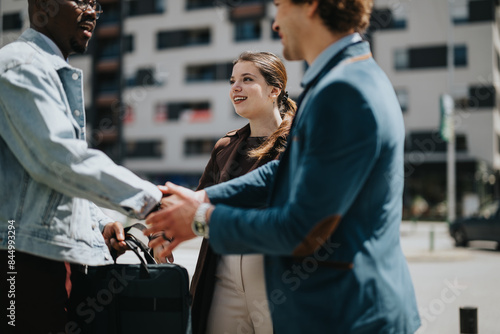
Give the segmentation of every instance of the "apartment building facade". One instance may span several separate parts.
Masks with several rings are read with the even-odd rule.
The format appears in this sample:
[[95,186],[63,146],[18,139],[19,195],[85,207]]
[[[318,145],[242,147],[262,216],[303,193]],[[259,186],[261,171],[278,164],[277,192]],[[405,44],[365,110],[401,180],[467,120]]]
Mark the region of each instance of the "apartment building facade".
[[[87,55],[70,57],[70,63],[84,70],[90,144],[102,150],[140,175],[160,184],[168,180],[195,188],[216,140],[228,131],[243,126],[247,121],[234,113],[229,97],[229,80],[233,60],[244,50],[265,50],[281,55],[281,42],[271,28],[275,11],[272,1],[264,0],[101,0],[104,11]],[[457,192],[457,214],[470,210],[477,204],[497,195],[500,165],[500,120],[497,91],[500,86],[500,43],[498,19],[498,1],[491,0],[375,0],[375,10],[367,37],[371,42],[375,58],[391,79],[401,104],[407,133],[404,206],[407,219],[417,214],[429,219],[443,219],[446,215],[446,144],[439,135],[440,121],[440,96],[445,93],[452,95],[455,101]],[[28,25],[25,1],[1,0],[2,24],[1,46],[12,40]],[[300,82],[306,67],[303,62],[285,62],[289,75],[288,92],[294,98],[301,92]],[[454,62],[451,85],[447,54],[450,37],[453,45]],[[417,199],[428,206],[420,214],[414,211]],[[451,36],[447,25],[451,15],[453,23]]]
[[[498,196],[500,145],[500,115],[498,109],[498,96],[500,59],[499,18],[498,1],[466,0],[434,0],[404,1],[378,0],[376,4],[376,10],[372,18],[372,28],[376,28],[371,34],[374,56],[390,78],[398,95],[404,115],[406,129],[405,178],[405,215],[409,217],[422,214],[425,218],[446,218],[446,164],[447,144],[440,135],[441,117],[440,98],[441,94],[450,94],[455,102],[454,122],[455,126],[457,209],[457,215],[470,213],[481,203]],[[453,67],[448,67],[448,45],[453,45]],[[419,212],[418,206],[423,206],[424,212]]]

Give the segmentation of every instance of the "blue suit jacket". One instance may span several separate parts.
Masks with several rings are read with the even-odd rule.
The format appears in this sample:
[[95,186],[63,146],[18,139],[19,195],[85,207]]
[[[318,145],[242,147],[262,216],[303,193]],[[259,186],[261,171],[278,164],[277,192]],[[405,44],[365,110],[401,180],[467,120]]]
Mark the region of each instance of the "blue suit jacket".
[[399,231],[402,207],[404,126],[400,107],[389,80],[371,57],[368,43],[360,42],[349,46],[336,56],[333,66],[309,90],[307,101],[301,106],[291,131],[287,150],[279,163],[272,162],[240,178],[206,189],[210,200],[217,205],[210,220],[210,242],[215,251],[223,254],[238,253],[265,253],[265,274],[270,306],[276,333],[396,333],[414,333],[420,324],[412,282],[400,244]]

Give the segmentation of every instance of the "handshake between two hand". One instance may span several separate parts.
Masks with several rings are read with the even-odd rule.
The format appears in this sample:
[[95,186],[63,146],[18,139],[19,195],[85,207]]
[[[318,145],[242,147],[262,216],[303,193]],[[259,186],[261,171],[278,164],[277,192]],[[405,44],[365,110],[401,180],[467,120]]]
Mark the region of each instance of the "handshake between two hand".
[[173,262],[172,251],[181,243],[196,237],[191,226],[196,211],[199,205],[204,202],[209,202],[208,198],[203,190],[195,192],[189,189],[168,182],[163,186],[157,186],[164,195],[161,201],[161,209],[148,215],[146,219],[146,224],[148,227],[143,233],[148,236],[153,235],[161,235],[150,241],[149,247],[155,250],[155,257],[161,262],[165,262],[161,259],[166,259],[170,262]]
[[[203,190],[196,192],[186,188],[168,182],[163,186],[157,186],[163,194],[160,210],[149,214],[146,219],[146,223],[148,227],[143,233],[147,236],[160,236],[153,239],[149,242],[149,247],[155,250],[155,258],[160,262],[173,262],[172,251],[182,242],[196,237],[191,226],[196,211],[199,205],[204,202],[209,202],[208,198]],[[105,226],[102,234],[109,249],[115,252],[117,256],[122,255],[128,248],[125,242],[125,238],[123,226],[120,222],[112,222]]]

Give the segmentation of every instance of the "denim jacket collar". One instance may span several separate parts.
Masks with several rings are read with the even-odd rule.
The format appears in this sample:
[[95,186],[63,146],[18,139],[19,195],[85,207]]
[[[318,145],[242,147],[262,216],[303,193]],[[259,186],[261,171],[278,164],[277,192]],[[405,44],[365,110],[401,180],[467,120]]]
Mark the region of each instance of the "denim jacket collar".
[[54,66],[55,70],[59,70],[62,68],[66,68],[75,69],[67,63],[59,54],[54,51],[52,47],[48,44],[43,35],[39,32],[29,27],[19,38],[21,40],[23,40],[29,43],[29,45],[39,52],[48,54],[46,59]]

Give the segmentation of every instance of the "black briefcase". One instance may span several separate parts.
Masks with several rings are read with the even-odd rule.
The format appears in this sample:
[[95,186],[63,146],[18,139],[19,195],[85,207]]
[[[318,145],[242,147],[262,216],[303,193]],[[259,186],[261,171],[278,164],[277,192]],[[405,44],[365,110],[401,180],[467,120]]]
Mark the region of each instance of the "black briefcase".
[[85,273],[72,273],[73,288],[72,293],[72,302],[69,308],[70,320],[66,329],[68,333],[98,334],[177,333],[185,334],[188,330],[190,311],[191,297],[189,293],[189,277],[187,271],[184,267],[174,264],[156,264],[145,245],[132,235],[128,234],[126,241],[129,247],[142,260],[140,264],[115,264],[106,266],[88,267]]

